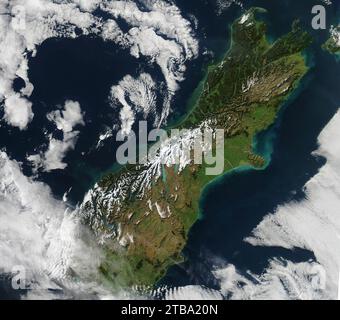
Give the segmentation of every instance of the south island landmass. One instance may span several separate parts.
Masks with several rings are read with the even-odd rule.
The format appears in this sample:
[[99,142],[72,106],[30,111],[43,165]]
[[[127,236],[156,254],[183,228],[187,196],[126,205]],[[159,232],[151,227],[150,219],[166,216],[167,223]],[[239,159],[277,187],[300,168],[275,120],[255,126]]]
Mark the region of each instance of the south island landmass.
[[[115,286],[123,287],[140,286],[153,286],[162,278],[170,266],[183,261],[181,253],[186,244],[189,231],[200,216],[199,200],[205,187],[218,177],[205,174],[208,164],[182,163],[178,165],[163,164],[158,155],[142,165],[128,165],[113,173],[104,176],[88,194],[82,208],[84,223],[89,226],[98,239],[105,253],[105,258],[100,268],[100,273],[105,280]],[[297,88],[309,69],[303,52],[312,42],[311,36],[301,28],[298,21],[294,21],[290,32],[271,43],[267,37],[267,24],[258,17],[266,12],[260,8],[252,8],[232,23],[230,47],[223,60],[209,67],[199,97],[186,116],[176,127],[188,130],[188,136],[179,141],[171,141],[164,145],[163,153],[170,158],[179,143],[191,146],[192,137],[203,128],[209,127],[211,130],[224,129],[224,174],[241,166],[260,168],[265,166],[267,160],[253,151],[253,142],[256,135],[274,123],[280,108]]]

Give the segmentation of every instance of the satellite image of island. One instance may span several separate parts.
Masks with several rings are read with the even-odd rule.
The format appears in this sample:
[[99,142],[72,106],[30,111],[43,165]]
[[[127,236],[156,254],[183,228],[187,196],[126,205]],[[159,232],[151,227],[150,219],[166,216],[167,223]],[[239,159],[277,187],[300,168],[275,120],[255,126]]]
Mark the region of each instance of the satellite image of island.
[[218,300],[339,300],[340,293],[340,0],[0,0],[0,300],[143,300],[162,301],[185,300],[207,301]]

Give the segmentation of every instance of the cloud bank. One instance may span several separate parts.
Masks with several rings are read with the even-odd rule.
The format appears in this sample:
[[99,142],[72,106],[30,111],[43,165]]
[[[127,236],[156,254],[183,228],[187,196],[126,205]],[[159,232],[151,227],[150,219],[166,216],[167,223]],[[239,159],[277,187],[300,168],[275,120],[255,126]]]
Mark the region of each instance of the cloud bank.
[[[49,188],[42,183],[35,182],[24,176],[18,163],[9,159],[6,153],[0,151],[0,173],[1,177],[0,188],[0,273],[10,273],[20,270],[25,270],[26,284],[31,289],[25,298],[56,298],[109,297],[109,291],[99,286],[97,282],[97,269],[101,260],[101,253],[90,235],[77,219],[77,211],[69,208],[66,204],[53,198]],[[60,294],[48,292],[48,289],[60,290]],[[73,275],[79,276],[80,282],[74,282]]]
[[[82,35],[95,35],[129,49],[131,54],[137,58],[141,56],[147,57],[151,63],[158,64],[163,73],[167,90],[167,94],[162,111],[156,120],[158,125],[164,123],[170,111],[170,104],[173,96],[184,76],[186,62],[196,57],[198,53],[198,43],[193,34],[193,30],[189,22],[183,18],[179,9],[173,3],[160,0],[141,0],[141,8],[134,1],[127,1],[71,0],[67,1],[39,0],[5,0],[0,2],[0,12],[4,13],[0,17],[0,104],[4,102],[5,119],[8,124],[25,129],[34,116],[28,100],[34,88],[28,77],[28,54],[35,55],[38,46],[44,41],[53,37],[61,37],[76,38],[78,29]],[[17,77],[21,77],[26,84],[19,94],[14,93],[13,82]],[[129,32],[123,32],[117,23],[117,19],[122,19],[128,24]],[[93,13],[97,8],[112,17],[104,20]],[[122,79],[123,83],[128,79]]]
[[337,298],[340,264],[340,253],[338,249],[340,242],[340,220],[339,216],[340,200],[340,160],[339,156],[340,152],[340,147],[334,137],[339,135],[340,115],[339,111],[325,128],[319,137],[319,150],[315,152],[315,156],[324,156],[327,160],[326,164],[315,177],[308,182],[305,187],[306,199],[297,203],[292,202],[279,207],[275,213],[268,215],[254,231],[251,237],[245,240],[254,245],[269,246],[279,246],[290,249],[297,247],[307,249],[314,253],[318,262],[325,268],[327,280],[325,295],[333,298]]
[[[229,265],[224,268],[218,268],[212,272],[220,284],[219,294],[228,299],[284,299],[300,299],[304,300],[315,299],[338,299],[340,260],[340,217],[339,213],[340,203],[340,146],[334,138],[339,135],[340,119],[340,110],[321,133],[318,140],[321,147],[313,154],[327,158],[327,162],[320,170],[318,174],[305,185],[306,198],[299,202],[290,202],[278,207],[274,213],[268,214],[245,241],[255,246],[281,247],[288,249],[300,248],[312,251],[316,257],[316,261],[308,261],[297,263],[274,256],[269,262],[269,267],[260,275],[250,273],[244,274],[239,272],[234,265]],[[178,299],[190,298],[193,293],[198,296],[210,296],[211,291],[198,286],[194,287],[188,287],[171,289],[165,298]]]
[[4,111],[5,115],[4,118],[8,124],[17,127],[21,130],[25,129],[30,121],[33,119],[32,103],[18,94],[9,95],[5,101],[4,107]]

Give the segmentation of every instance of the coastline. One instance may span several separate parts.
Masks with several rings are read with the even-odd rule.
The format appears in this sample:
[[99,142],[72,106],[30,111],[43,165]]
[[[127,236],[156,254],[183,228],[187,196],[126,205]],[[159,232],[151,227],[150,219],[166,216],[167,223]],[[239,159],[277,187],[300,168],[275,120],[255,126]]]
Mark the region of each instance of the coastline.
[[[251,20],[245,27],[240,21],[250,16],[242,16],[234,21],[232,25],[229,47],[223,58],[223,65],[216,63],[211,64],[206,70],[209,74],[205,76],[189,101],[194,103],[191,110],[181,122],[180,126],[192,127],[209,117],[216,117],[215,127],[225,127],[226,133],[224,163],[225,161],[224,173],[217,177],[207,176],[204,171],[207,165],[186,168],[181,175],[174,174],[170,166],[167,170],[167,182],[162,179],[158,180],[140,201],[127,201],[120,208],[119,215],[112,215],[111,221],[121,226],[120,236],[124,239],[130,235],[134,235],[134,241],[128,244],[123,256],[114,252],[115,245],[114,238],[107,246],[107,257],[101,268],[103,275],[114,281],[132,283],[154,285],[164,277],[169,267],[185,259],[183,252],[194,224],[204,216],[201,204],[210,188],[227,176],[239,172],[256,168],[260,170],[269,163],[253,152],[259,146],[258,133],[266,130],[277,121],[277,113],[300,84],[308,70],[300,48],[296,44],[292,52],[285,49],[286,41],[291,41],[293,35],[298,38],[302,47],[307,48],[311,42],[310,36],[300,28],[293,29],[285,38],[279,38],[276,46],[269,43],[266,38],[265,24],[256,20],[253,11],[249,11]],[[140,186],[133,186],[140,173],[132,169],[123,177],[126,191],[120,189],[119,176],[112,175],[103,180],[100,187],[114,193],[116,189],[129,194],[130,190]],[[103,210],[115,212],[115,202],[106,209],[106,192],[97,196],[94,202],[86,203],[88,211],[94,210],[103,203]],[[244,82],[253,75],[255,69],[263,74],[254,89],[242,91]],[[156,203],[157,212],[165,208],[172,213],[167,220],[161,218],[150,204]],[[238,64],[248,62],[245,74],[240,73]],[[201,92],[202,84],[207,81],[208,90]],[[148,204],[153,214],[143,214]],[[269,159],[271,148],[265,148],[265,153]],[[119,276],[114,279],[109,275],[119,272]],[[250,43],[248,39],[249,32],[253,39]],[[254,57],[257,58],[257,65],[253,65]],[[118,268],[120,263],[125,269]],[[250,49],[253,57],[248,55]],[[263,92],[269,92],[266,97]],[[235,89],[238,85],[237,96]]]
[[[253,140],[252,149],[254,153],[264,158],[265,160],[265,165],[259,168],[255,167],[251,165],[242,165],[238,167],[232,169],[228,171],[217,177],[202,188],[201,196],[199,201],[200,203],[200,209],[199,213],[198,220],[204,219],[204,213],[201,209],[201,204],[205,202],[205,198],[211,190],[219,185],[219,184],[224,182],[229,176],[249,171],[262,171],[266,170],[271,163],[273,150],[274,152],[275,141],[277,137],[277,130],[281,123],[282,117],[285,111],[290,105],[299,95],[304,89],[307,85],[309,81],[308,74],[301,81],[299,85],[287,98],[285,102],[281,105],[274,123],[269,127],[265,130],[260,132],[254,136]],[[309,71],[312,66],[308,65]]]
[[[206,184],[202,189],[199,201],[199,207],[198,220],[204,219],[204,213],[202,209],[202,205],[205,201],[205,198],[209,192],[227,179],[229,176],[248,171],[261,171],[266,170],[271,163],[273,151],[274,151],[275,141],[277,137],[277,130],[280,126],[285,111],[307,86],[311,78],[310,71],[314,66],[314,57],[310,52],[304,51],[302,54],[306,64],[307,72],[296,87],[280,106],[274,122],[267,128],[259,132],[253,137],[252,146],[252,150],[255,154],[264,158],[265,162],[264,166],[258,168],[251,165],[242,165],[227,171]],[[277,40],[269,36],[269,38],[275,42]],[[229,48],[226,54],[227,55],[230,49]],[[190,235],[190,229],[188,233]],[[266,37],[268,41],[270,40]]]

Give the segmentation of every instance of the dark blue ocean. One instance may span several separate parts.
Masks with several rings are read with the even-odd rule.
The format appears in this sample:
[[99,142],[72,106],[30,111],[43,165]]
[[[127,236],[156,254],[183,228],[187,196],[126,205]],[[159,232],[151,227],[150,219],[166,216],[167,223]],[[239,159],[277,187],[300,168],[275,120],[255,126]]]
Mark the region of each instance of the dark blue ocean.
[[[305,197],[303,187],[318,171],[325,164],[325,159],[310,154],[318,148],[317,139],[321,131],[334,115],[340,106],[340,67],[335,58],[319,49],[329,35],[324,31],[316,31],[311,28],[311,8],[318,1],[249,1],[248,4],[266,8],[269,12],[263,16],[269,26],[270,38],[274,39],[288,31],[293,20],[299,18],[304,26],[315,38],[314,46],[305,54],[311,69],[298,90],[282,108],[275,125],[259,135],[254,142],[257,151],[271,160],[267,168],[263,170],[240,169],[221,178],[205,189],[200,202],[202,217],[192,228],[187,245],[183,253],[186,261],[179,265],[172,267],[160,284],[169,286],[200,285],[218,289],[219,285],[212,273],[213,269],[232,264],[246,277],[247,270],[260,275],[268,265],[270,257],[285,258],[294,262],[307,261],[314,258],[313,253],[305,250],[288,250],[280,248],[254,247],[243,241],[268,213],[273,213],[278,205],[294,200],[299,201]],[[335,23],[339,18],[340,2],[334,2],[335,6],[327,12],[328,24]],[[227,11],[221,18],[221,29],[224,21],[233,21],[235,12]]]
[[[171,268],[160,284],[172,286],[196,284],[217,288],[218,284],[211,272],[213,266],[232,263],[241,271],[260,273],[267,267],[269,257],[284,257],[296,262],[315,258],[311,252],[300,250],[289,251],[278,248],[264,248],[252,247],[243,241],[268,213],[273,212],[277,206],[291,200],[299,201],[304,198],[303,185],[316,174],[326,160],[310,155],[317,147],[317,137],[340,106],[340,66],[334,57],[321,50],[321,45],[328,37],[328,30],[315,31],[311,27],[311,7],[322,2],[315,0],[256,0],[245,1],[245,8],[256,6],[266,8],[269,12],[262,17],[267,21],[270,38],[274,39],[289,31],[292,21],[298,18],[306,29],[315,37],[315,42],[306,54],[311,69],[295,95],[282,108],[275,125],[259,135],[254,143],[258,152],[272,159],[265,170],[238,170],[221,178],[204,190],[201,200],[202,218],[192,228],[187,245],[183,253],[186,262]],[[119,117],[118,110],[110,107],[108,99],[111,86],[128,74],[135,77],[142,71],[146,71],[160,82],[164,80],[159,69],[142,59],[137,59],[118,47],[94,37],[80,37],[76,39],[49,39],[38,48],[37,55],[31,58],[29,64],[29,77],[35,88],[31,99],[35,116],[27,131],[19,131],[4,124],[0,125],[0,148],[6,147],[7,153],[13,158],[21,162],[25,174],[32,175],[32,168],[25,158],[30,150],[39,150],[46,142],[44,131],[52,130],[45,116],[67,100],[78,100],[85,114],[86,127],[80,129],[80,135],[75,150],[69,152],[65,160],[68,166],[65,170],[39,174],[36,178],[48,184],[57,198],[61,198],[64,193],[72,187],[69,199],[73,204],[80,202],[87,191],[104,173],[114,169],[116,144],[113,138],[98,151],[95,147],[99,134]],[[209,51],[212,55],[204,55],[188,65],[186,79],[182,84],[173,104],[173,112],[168,124],[175,122],[187,111],[190,96],[204,76],[208,64],[221,59],[229,46],[229,26],[243,11],[235,4],[218,16],[216,0],[175,0],[176,3],[189,20],[193,14],[198,20],[197,34],[202,52]],[[340,0],[333,0],[333,5],[327,8],[327,27],[338,22],[340,10]],[[0,297],[6,295],[4,286],[0,291]],[[19,91],[22,84],[18,78],[16,85]]]

